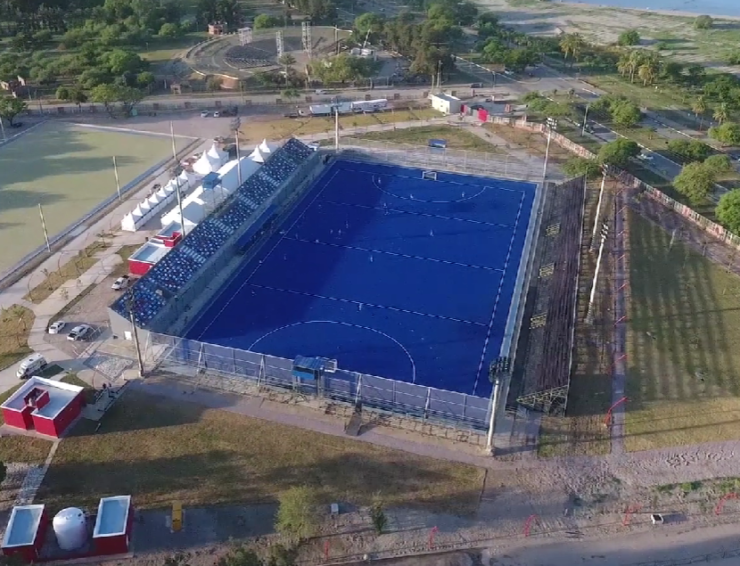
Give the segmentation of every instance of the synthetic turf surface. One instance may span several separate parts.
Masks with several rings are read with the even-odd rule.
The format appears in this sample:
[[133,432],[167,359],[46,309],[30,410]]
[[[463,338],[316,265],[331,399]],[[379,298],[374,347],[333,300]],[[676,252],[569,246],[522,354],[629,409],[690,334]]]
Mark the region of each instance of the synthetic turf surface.
[[441,173],[436,181],[422,179],[422,170],[342,161],[333,164],[258,253],[233,276],[187,332],[187,338],[289,358],[299,355],[337,358],[339,368],[479,396],[489,396],[491,387],[486,374],[489,362],[499,355],[513,296],[536,187],[525,183]]

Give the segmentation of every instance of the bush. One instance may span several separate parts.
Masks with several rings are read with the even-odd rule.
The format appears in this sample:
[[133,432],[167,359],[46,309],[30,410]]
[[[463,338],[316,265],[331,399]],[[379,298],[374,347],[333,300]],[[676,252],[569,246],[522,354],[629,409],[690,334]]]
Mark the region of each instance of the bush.
[[266,14],[259,14],[254,20],[254,29],[263,29],[275,27],[280,25],[280,20],[273,16]]
[[697,17],[694,21],[694,26],[696,29],[703,30],[711,29],[713,26],[713,20],[710,16],[706,15],[702,15]]
[[632,46],[640,44],[640,37],[639,33],[635,30],[627,30],[620,34],[617,41],[620,46]]
[[740,125],[730,122],[726,122],[719,126],[710,128],[708,133],[711,138],[715,139],[725,145],[736,145],[740,144]]
[[722,154],[708,156],[704,161],[704,165],[710,169],[713,172],[718,174],[725,173],[732,171],[733,167],[729,156]]
[[307,539],[315,533],[318,519],[316,512],[316,500],[314,492],[306,486],[297,486],[289,489],[281,494],[279,498],[279,506],[276,523],[276,530],[282,535],[290,539],[299,541]]
[[667,146],[668,150],[679,158],[683,163],[698,162],[703,161],[711,155],[712,150],[708,145],[698,140],[674,139],[669,141]]
[[590,179],[597,178],[601,173],[601,167],[595,160],[581,157],[571,157],[562,165],[562,169],[565,174],[570,177],[576,177],[585,176]]
[[717,218],[724,227],[737,234],[740,234],[740,189],[736,189],[725,193],[720,199],[715,211]]
[[713,190],[716,177],[716,174],[707,166],[703,163],[691,163],[683,167],[682,171],[674,180],[674,185],[677,190],[689,199],[692,204],[697,205],[704,203]]
[[158,33],[159,36],[165,38],[176,38],[182,35],[182,30],[178,24],[169,22],[163,24],[160,29]]
[[620,167],[624,167],[628,163],[630,158],[635,157],[640,154],[640,148],[638,144],[632,140],[622,138],[605,144],[599,149],[598,158],[600,163]]

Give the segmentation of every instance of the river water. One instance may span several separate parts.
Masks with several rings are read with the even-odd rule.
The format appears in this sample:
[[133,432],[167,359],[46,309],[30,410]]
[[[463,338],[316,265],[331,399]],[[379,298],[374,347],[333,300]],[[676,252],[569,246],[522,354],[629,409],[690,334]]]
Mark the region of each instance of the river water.
[[740,17],[740,0],[575,0],[583,3],[593,5],[607,5],[612,7],[625,8],[659,10],[672,10],[682,12],[689,12],[699,14],[710,14],[714,16],[727,16]]

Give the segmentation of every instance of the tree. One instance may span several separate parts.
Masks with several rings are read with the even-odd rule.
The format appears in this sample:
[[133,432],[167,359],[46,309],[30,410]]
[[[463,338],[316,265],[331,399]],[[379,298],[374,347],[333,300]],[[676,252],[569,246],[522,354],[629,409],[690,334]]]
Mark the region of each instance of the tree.
[[269,554],[267,564],[267,566],[295,566],[298,554],[297,548],[293,546],[287,547],[281,544],[270,545]]
[[287,100],[295,99],[300,97],[300,93],[298,89],[294,88],[289,88],[281,91],[281,97]]
[[375,530],[378,535],[382,534],[387,526],[388,520],[384,510],[384,506],[380,497],[376,496],[373,501],[370,508],[370,513],[371,521]]
[[727,103],[723,103],[719,104],[715,110],[714,109],[713,117],[720,125],[728,119],[729,113]]
[[371,43],[377,41],[383,32],[385,22],[385,18],[380,14],[371,12],[359,15],[354,22],[354,28],[357,34],[357,42],[364,42],[366,37]]
[[295,64],[296,60],[294,56],[290,53],[286,53],[282,55],[281,56],[278,61],[281,66],[285,67],[289,67]]
[[641,39],[639,33],[635,29],[631,30],[627,30],[621,33],[618,37],[617,43],[621,46],[633,46],[639,44]]
[[604,144],[600,149],[598,155],[598,159],[600,163],[619,167],[624,167],[629,161],[629,159],[635,157],[640,154],[640,147],[636,142],[623,138]]
[[56,98],[61,101],[66,101],[70,100],[70,95],[71,95],[70,91],[68,87],[62,85],[62,86],[58,87],[55,94]]
[[210,91],[216,91],[220,90],[223,81],[222,77],[218,76],[210,76],[206,81],[206,88]]
[[13,126],[15,117],[22,113],[27,109],[27,105],[23,100],[9,96],[6,96],[0,99],[0,119],[6,119],[10,126]]
[[716,154],[708,157],[703,161],[704,165],[717,175],[732,171],[733,167],[729,156],[724,154]]
[[260,558],[253,550],[245,548],[244,546],[238,546],[226,555],[220,558],[216,564],[218,566],[264,566],[264,562]]
[[740,234],[740,189],[735,189],[722,195],[716,208],[715,213],[719,221],[723,226],[736,234]]
[[618,100],[611,104],[610,108],[610,112],[612,120],[615,124],[625,127],[630,127],[634,126],[640,122],[642,115],[640,109],[633,102],[626,100]]
[[160,27],[158,34],[160,37],[167,38],[176,38],[182,36],[182,29],[177,23],[167,22]]
[[694,21],[694,25],[695,29],[702,30],[707,30],[713,28],[713,18],[708,15],[699,15]]
[[595,160],[581,157],[570,157],[562,166],[563,172],[570,177],[578,177],[585,176],[590,179],[596,178],[601,175],[601,166]]
[[702,204],[713,190],[716,178],[716,174],[708,167],[702,163],[691,163],[684,166],[680,174],[674,180],[673,184],[678,191],[688,198],[691,203],[695,205]]
[[704,96],[700,95],[692,104],[692,112],[694,112],[696,118],[699,123],[699,130],[701,130],[702,124],[703,114],[707,111],[707,107]]
[[696,162],[701,162],[711,155],[712,149],[706,144],[698,140],[675,139],[668,141],[667,149],[678,157],[683,163]]
[[578,60],[586,44],[582,37],[577,33],[564,35],[560,42],[560,47],[566,60],[570,56],[573,60]]
[[143,99],[143,95],[142,91],[136,88],[117,84],[103,84],[95,87],[91,92],[91,99],[95,102],[102,103],[112,117],[130,117],[135,106]]
[[276,519],[276,528],[279,533],[287,538],[299,541],[307,539],[315,532],[318,518],[316,511],[316,500],[314,491],[305,486],[295,486],[282,493],[279,497],[279,507]]
[[156,80],[155,76],[152,72],[148,71],[140,72],[136,77],[136,82],[138,87],[143,88],[147,88],[153,84],[154,84]]
[[715,139],[725,145],[740,145],[740,125],[730,122],[726,122],[719,126],[710,128],[708,133],[711,138]]
[[253,24],[254,29],[264,29],[276,27],[280,24],[280,20],[277,18],[268,14],[260,14],[255,17]]

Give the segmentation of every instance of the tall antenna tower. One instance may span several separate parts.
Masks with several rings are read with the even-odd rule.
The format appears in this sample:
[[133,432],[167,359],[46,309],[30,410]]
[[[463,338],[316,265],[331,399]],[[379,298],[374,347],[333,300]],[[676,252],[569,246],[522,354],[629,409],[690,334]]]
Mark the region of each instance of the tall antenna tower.
[[244,46],[248,44],[252,43],[253,39],[252,32],[252,28],[248,27],[238,29],[240,45]]
[[276,46],[278,60],[282,57],[284,53],[283,34],[282,30],[276,32]]
[[312,50],[311,27],[311,23],[307,21],[303,21],[301,25],[302,29],[302,43],[304,52],[307,54],[309,59],[313,58],[312,57]]

